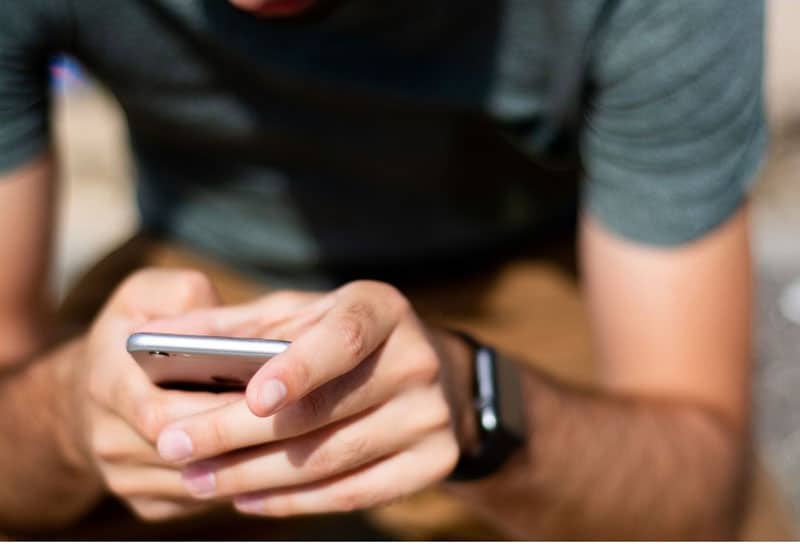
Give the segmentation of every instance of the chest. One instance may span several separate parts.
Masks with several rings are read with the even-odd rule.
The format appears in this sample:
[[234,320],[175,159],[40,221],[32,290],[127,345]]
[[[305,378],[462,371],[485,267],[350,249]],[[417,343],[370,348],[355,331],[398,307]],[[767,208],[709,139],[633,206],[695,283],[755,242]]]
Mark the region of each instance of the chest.
[[223,2],[161,2],[93,3],[80,28],[82,59],[114,93],[126,113],[132,132],[141,139],[158,145],[258,159],[267,163],[291,165],[313,159],[325,170],[348,162],[357,154],[359,168],[393,172],[401,179],[423,172],[442,174],[463,147],[465,120],[484,119],[511,133],[525,131],[546,116],[549,84],[554,60],[564,52],[556,51],[543,2],[504,0],[443,0],[431,6],[421,2],[386,3],[395,8],[377,9],[376,3],[356,0],[344,4],[348,9],[324,21],[306,24],[275,24],[254,18]]

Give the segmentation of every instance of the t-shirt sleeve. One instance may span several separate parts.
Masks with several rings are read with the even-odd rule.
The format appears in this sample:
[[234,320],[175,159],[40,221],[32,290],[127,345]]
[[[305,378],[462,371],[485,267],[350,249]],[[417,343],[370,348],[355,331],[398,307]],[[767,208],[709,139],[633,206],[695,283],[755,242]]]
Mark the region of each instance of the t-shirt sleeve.
[[592,215],[616,234],[646,244],[672,246],[698,239],[728,219],[742,204],[763,157],[767,136],[763,102],[763,43],[764,5],[760,0],[672,0],[666,2],[621,1],[598,40],[590,76],[595,86],[581,135],[581,150],[586,173],[583,202]]
[[48,121],[49,108],[48,85],[48,62],[57,44],[63,36],[58,26],[51,23],[59,16],[53,8],[57,2],[0,0],[0,175],[31,160],[46,148],[49,140]]

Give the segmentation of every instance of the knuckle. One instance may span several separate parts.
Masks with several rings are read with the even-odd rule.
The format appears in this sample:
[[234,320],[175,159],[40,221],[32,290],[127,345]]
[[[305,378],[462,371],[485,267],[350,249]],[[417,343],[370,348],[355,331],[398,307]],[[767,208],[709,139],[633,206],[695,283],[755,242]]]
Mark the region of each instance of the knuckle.
[[134,294],[154,285],[166,282],[170,284],[170,296],[179,304],[189,304],[199,301],[206,301],[214,298],[215,293],[213,285],[208,277],[203,272],[187,269],[180,269],[148,267],[137,270],[123,280],[115,293],[115,299],[124,301],[130,293]]
[[370,458],[371,452],[371,445],[367,437],[357,436],[351,439],[344,440],[340,443],[339,452],[335,461],[337,465],[348,468],[354,467],[360,464],[364,461]]
[[[233,446],[230,427],[223,420],[217,419],[212,419],[207,422],[206,427],[204,432],[207,437],[190,434],[197,445],[196,449],[201,451],[211,451],[215,453],[227,452]],[[207,442],[211,446],[202,446]]]
[[363,279],[351,281],[343,285],[339,290],[339,292],[361,292],[365,290],[368,290],[375,285],[380,284],[381,283],[376,281],[370,280],[366,280]]
[[312,379],[312,368],[309,357],[299,352],[291,357],[287,356],[288,361],[284,361],[284,370],[288,379],[292,385],[288,386],[291,392],[299,394],[305,391],[311,383]]
[[447,435],[446,440],[442,449],[440,457],[436,459],[435,468],[435,474],[432,481],[436,482],[443,480],[450,474],[457,464],[460,454],[460,450],[457,442],[451,435]]
[[410,302],[402,292],[395,286],[385,282],[370,280],[358,280],[349,283],[343,287],[344,290],[358,294],[369,294],[380,300],[382,304],[388,304],[402,312],[403,311],[411,308]]
[[320,446],[310,454],[307,463],[308,467],[316,477],[326,476],[335,472],[349,470],[369,458],[369,444],[366,438],[360,437],[349,439],[342,439],[333,444],[324,444]]
[[443,396],[435,398],[435,401],[428,405],[425,415],[428,422],[426,429],[433,429],[448,426],[451,422],[451,410]]
[[262,503],[261,513],[273,517],[286,517],[299,514],[299,509],[294,496],[290,495],[285,495],[268,498]]
[[125,459],[126,455],[125,451],[121,449],[120,444],[114,441],[112,437],[101,431],[93,430],[91,434],[90,441],[92,452],[96,458],[103,462],[112,463],[120,462]]
[[336,461],[338,465],[344,468],[350,469],[357,466],[370,458],[372,450],[371,443],[367,437],[357,436],[351,439],[348,439],[342,442],[339,448],[340,452]]
[[239,465],[235,465],[220,468],[213,460],[206,460],[206,462],[198,464],[204,468],[204,472],[213,474],[214,480],[214,490],[210,493],[190,493],[197,499],[205,499],[203,498],[218,499],[239,493],[253,483],[253,480],[257,478],[253,473],[242,469]]
[[104,377],[100,374],[93,373],[88,375],[89,376],[87,381],[86,388],[89,398],[93,401],[97,402],[106,401],[108,390]]
[[439,369],[439,356],[433,347],[427,343],[419,343],[409,347],[407,351],[407,356],[406,365],[403,369],[401,375],[401,382],[405,385],[421,383],[429,383],[433,381],[438,377]]
[[192,304],[201,301],[207,301],[213,297],[214,293],[214,288],[208,276],[201,272],[194,270],[180,270],[175,273],[177,289],[175,297],[181,304]]
[[391,285],[383,284],[382,289],[383,293],[382,300],[390,305],[399,312],[400,315],[404,315],[412,309],[411,303],[399,289]]
[[449,447],[441,461],[442,465],[439,475],[436,479],[441,480],[450,474],[457,464],[459,457],[459,448],[457,443],[453,442],[448,445]]
[[155,502],[151,500],[131,500],[128,505],[134,513],[137,518],[145,522],[160,522],[172,518],[180,513],[180,509],[176,504],[163,501],[159,502]]
[[148,282],[153,276],[157,275],[160,270],[159,268],[151,267],[144,267],[133,272],[123,279],[120,285],[120,290],[127,290],[140,284]]
[[149,287],[156,280],[166,272],[170,271],[169,269],[156,267],[144,267],[133,272],[123,279],[118,288],[117,292],[122,295],[132,291],[137,291],[139,287]]
[[147,504],[144,504],[139,506],[131,504],[131,506],[136,517],[140,520],[149,523],[158,523],[167,520],[172,516],[172,512],[160,507],[154,508]]
[[107,488],[112,495],[123,499],[127,497],[131,494],[131,483],[118,474],[111,474],[106,477],[106,484]]
[[333,496],[333,501],[336,511],[345,512],[350,512],[369,507],[372,505],[369,495],[363,492],[354,490],[345,490],[338,493]]
[[328,398],[324,392],[324,388],[320,388],[310,392],[298,401],[299,411],[301,415],[301,421],[308,427],[313,427],[320,423],[329,413],[328,404]]
[[129,274],[117,285],[109,299],[109,304],[117,302],[125,303],[131,297],[130,294],[135,294],[139,286],[146,284],[153,274],[154,268],[142,268]]
[[265,304],[280,306],[284,306],[292,304],[301,298],[302,293],[298,291],[286,289],[281,289],[270,293],[261,298],[261,302]]
[[158,400],[148,399],[138,403],[136,408],[134,420],[134,426],[141,435],[150,442],[155,442],[161,430],[165,424],[163,408]]
[[366,357],[367,345],[367,325],[374,320],[375,313],[373,308],[369,305],[363,302],[358,302],[349,305],[343,314],[339,322],[338,328],[342,343],[349,355],[359,360]]
[[336,465],[337,464],[335,456],[330,448],[325,446],[321,446],[311,452],[306,462],[306,466],[312,476],[316,478],[321,478],[332,472]]

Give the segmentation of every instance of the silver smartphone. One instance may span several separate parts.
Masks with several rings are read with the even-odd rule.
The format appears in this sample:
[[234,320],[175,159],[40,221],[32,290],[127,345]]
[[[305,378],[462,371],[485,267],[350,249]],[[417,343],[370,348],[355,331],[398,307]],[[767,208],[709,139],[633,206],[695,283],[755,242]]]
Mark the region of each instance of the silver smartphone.
[[140,332],[132,334],[127,341],[127,350],[155,384],[167,387],[191,389],[243,389],[254,374],[265,362],[287,349],[291,342],[281,340],[185,335]]

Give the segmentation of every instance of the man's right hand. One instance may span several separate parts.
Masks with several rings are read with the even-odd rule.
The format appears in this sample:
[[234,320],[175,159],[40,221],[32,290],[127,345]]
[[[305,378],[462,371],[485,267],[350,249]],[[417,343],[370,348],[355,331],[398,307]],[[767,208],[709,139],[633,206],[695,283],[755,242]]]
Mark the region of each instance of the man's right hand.
[[126,338],[148,321],[219,304],[219,299],[210,281],[201,273],[184,270],[146,269],[133,274],[119,286],[96,319],[89,332],[69,354],[72,360],[72,404],[76,442],[74,446],[88,468],[98,472],[108,490],[128,504],[139,517],[148,520],[157,520],[181,516],[201,509],[209,504],[192,498],[181,479],[180,466],[167,464],[155,449],[156,437],[166,424],[179,418],[206,411],[242,397],[239,393],[213,394],[159,389],[153,384],[126,351]]

